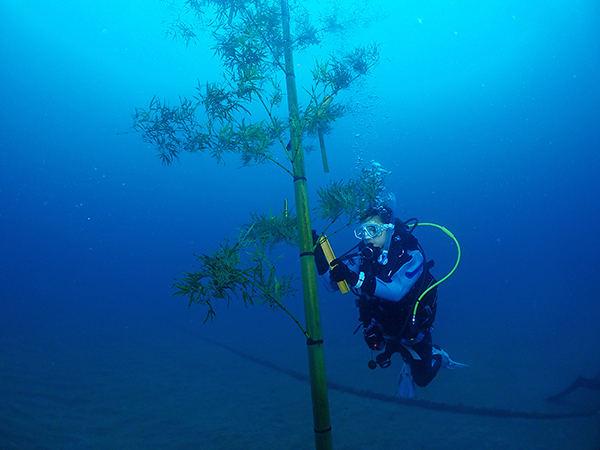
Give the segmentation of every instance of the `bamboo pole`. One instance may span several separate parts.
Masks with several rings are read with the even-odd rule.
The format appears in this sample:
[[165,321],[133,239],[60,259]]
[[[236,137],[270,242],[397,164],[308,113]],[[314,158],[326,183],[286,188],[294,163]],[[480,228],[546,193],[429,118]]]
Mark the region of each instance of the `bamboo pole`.
[[327,173],[329,172],[328,160],[327,157],[325,143],[324,138],[324,134],[322,128],[318,128],[318,135],[321,152],[322,159],[324,172]]
[[307,341],[309,370],[313,410],[313,416],[316,446],[316,450],[332,450],[332,437],[327,387],[326,383],[324,354],[320,314],[317,290],[317,277],[314,257],[306,175],[301,137],[301,131],[296,84],[290,35],[290,21],[288,0],[281,0],[286,80],[290,126],[291,148],[293,163],[294,186],[298,224],[302,283],[307,332],[310,337]]

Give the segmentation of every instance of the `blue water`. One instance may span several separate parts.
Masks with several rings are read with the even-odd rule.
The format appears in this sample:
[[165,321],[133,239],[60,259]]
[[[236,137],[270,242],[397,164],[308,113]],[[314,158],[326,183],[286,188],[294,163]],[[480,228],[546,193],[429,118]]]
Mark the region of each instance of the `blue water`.
[[[167,168],[131,128],[135,108],[146,108],[154,94],[175,104],[178,95],[194,96],[196,84],[219,79],[220,69],[206,40],[188,47],[164,36],[165,23],[171,16],[165,3],[157,1],[2,1],[0,13],[0,449],[185,449],[313,448],[310,390],[305,382],[234,353],[216,343],[292,371],[307,373],[304,337],[286,315],[264,307],[218,306],[216,321],[203,325],[205,310],[173,295],[172,280],[194,265],[194,255],[215,249],[224,239],[232,239],[251,212],[277,210],[294,195],[290,178],[273,164],[244,168],[233,157],[218,166],[209,156],[185,155]],[[597,230],[600,156],[600,9],[594,1],[390,2],[369,2],[380,18],[351,38],[381,44],[381,62],[370,77],[347,94],[348,114],[337,122],[327,141],[331,173],[324,174],[318,153],[306,155],[311,205],[316,206],[316,188],[356,174],[357,160],[378,162],[391,171],[386,186],[398,196],[400,215],[447,226],[461,242],[463,257],[458,270],[441,288],[434,340],[470,369],[442,373],[418,395],[421,400],[499,410],[568,414],[600,408],[600,392],[575,392],[558,405],[547,404],[543,398],[567,387],[579,375],[592,377],[600,373],[598,279],[600,236]],[[502,449],[599,448],[598,418],[546,419],[500,418],[426,410],[332,391],[330,397],[335,448],[487,448]],[[321,291],[321,299],[328,379],[354,388],[393,395],[400,363],[372,372],[365,366],[371,354],[354,330],[358,323],[352,299]],[[440,278],[451,268],[457,253],[451,241],[437,230],[421,228],[416,232]],[[297,55],[298,84],[308,86],[313,58],[330,50],[326,46]],[[278,247],[282,269],[297,270],[297,250]],[[339,253],[355,244],[349,231],[331,239]],[[299,295],[289,300],[289,309],[302,319],[303,309]],[[348,41],[332,41],[330,47],[349,45]]]

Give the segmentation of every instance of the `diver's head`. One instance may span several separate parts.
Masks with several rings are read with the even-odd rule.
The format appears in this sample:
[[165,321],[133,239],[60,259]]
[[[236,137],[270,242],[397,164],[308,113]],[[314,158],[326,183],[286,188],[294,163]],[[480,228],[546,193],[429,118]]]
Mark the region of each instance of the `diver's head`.
[[394,218],[394,213],[391,207],[387,205],[379,205],[381,206],[373,207],[369,208],[367,211],[360,219],[361,222],[366,222],[369,218],[378,217],[384,223],[392,223]]
[[376,204],[368,208],[366,213],[361,217],[360,224],[355,230],[355,235],[358,239],[362,239],[365,244],[373,248],[380,248],[384,253],[388,251],[394,231],[396,202],[396,198],[393,193],[389,193],[385,198],[378,200]]
[[379,248],[383,248],[388,240],[388,237],[393,233],[394,225],[389,221],[391,216],[388,212],[389,208],[383,207],[381,212],[376,212],[365,215],[359,226],[355,228],[354,233],[357,238],[362,240],[368,246]]

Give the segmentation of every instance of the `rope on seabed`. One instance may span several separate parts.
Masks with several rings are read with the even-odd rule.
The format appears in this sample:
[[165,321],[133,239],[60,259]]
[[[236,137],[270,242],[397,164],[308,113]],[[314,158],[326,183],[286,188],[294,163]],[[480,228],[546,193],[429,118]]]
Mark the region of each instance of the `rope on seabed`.
[[[385,402],[417,407],[424,409],[482,416],[505,418],[550,419],[560,419],[590,417],[600,414],[600,409],[579,412],[565,413],[548,413],[511,410],[460,405],[453,405],[425,400],[409,399],[358,389],[335,382],[327,381],[328,389],[361,397]],[[245,359],[302,381],[310,382],[308,375],[303,373],[282,367],[273,363],[245,353],[236,349],[190,332],[200,339],[225,349]]]

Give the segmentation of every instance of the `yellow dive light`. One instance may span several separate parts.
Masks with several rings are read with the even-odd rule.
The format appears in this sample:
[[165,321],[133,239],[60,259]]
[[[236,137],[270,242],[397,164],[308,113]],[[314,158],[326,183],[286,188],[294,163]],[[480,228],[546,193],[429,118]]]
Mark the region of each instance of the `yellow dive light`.
[[[336,259],[331,246],[326,235],[322,235],[317,242],[321,247],[323,251],[328,263],[329,263],[331,268],[336,266],[331,267],[331,262]],[[340,291],[343,294],[348,293],[350,290],[346,281],[344,280],[337,283]]]

